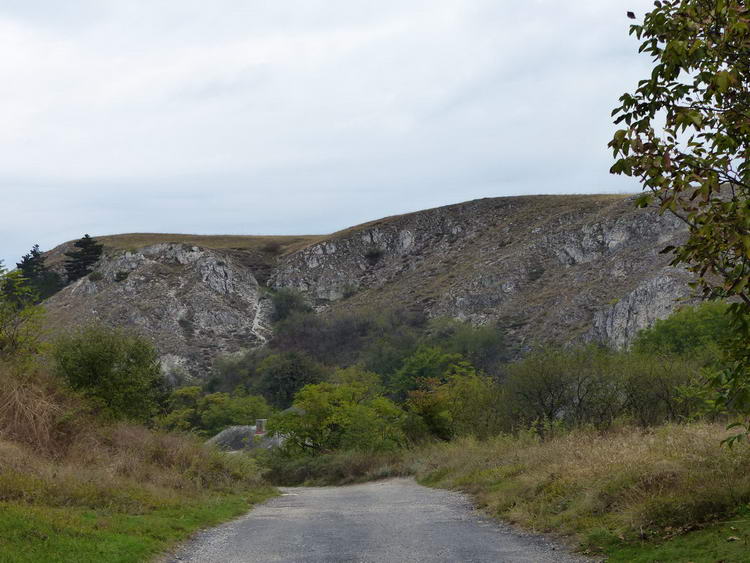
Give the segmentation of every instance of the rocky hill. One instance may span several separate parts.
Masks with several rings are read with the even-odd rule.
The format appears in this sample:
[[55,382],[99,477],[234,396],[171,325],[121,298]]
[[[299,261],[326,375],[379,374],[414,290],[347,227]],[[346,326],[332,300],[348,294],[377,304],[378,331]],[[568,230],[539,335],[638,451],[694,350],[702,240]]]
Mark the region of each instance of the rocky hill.
[[[269,334],[270,301],[267,288],[293,287],[305,293],[320,312],[367,308],[405,308],[422,310],[432,316],[448,315],[475,323],[499,323],[519,351],[537,341],[597,341],[620,347],[627,345],[638,330],[669,314],[688,293],[686,272],[668,266],[669,258],[658,251],[686,236],[684,228],[675,218],[635,208],[631,196],[536,196],[483,199],[379,220],[323,237],[221,237],[177,235],[119,235],[102,238],[107,250],[95,273],[66,288],[47,302],[51,326],[59,328],[93,319],[136,327],[152,336],[160,348],[165,365],[175,380],[204,379],[215,356],[262,344]],[[52,252],[52,261],[64,251],[65,244]]]

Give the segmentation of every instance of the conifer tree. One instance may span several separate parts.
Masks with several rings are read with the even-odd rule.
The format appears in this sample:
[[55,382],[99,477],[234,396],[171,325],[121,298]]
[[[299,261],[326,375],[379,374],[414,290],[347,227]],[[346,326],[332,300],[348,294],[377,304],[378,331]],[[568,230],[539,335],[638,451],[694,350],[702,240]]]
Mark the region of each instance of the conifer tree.
[[22,257],[21,261],[16,264],[17,268],[29,286],[37,295],[39,301],[46,299],[58,291],[63,287],[61,276],[56,272],[49,269],[45,263],[46,258],[41,252],[38,244],[35,244],[30,251]]
[[65,264],[65,267],[69,283],[81,278],[92,272],[94,266],[100,258],[103,250],[103,245],[85,233],[84,237],[75,242],[73,246],[79,249],[64,253],[68,258]]

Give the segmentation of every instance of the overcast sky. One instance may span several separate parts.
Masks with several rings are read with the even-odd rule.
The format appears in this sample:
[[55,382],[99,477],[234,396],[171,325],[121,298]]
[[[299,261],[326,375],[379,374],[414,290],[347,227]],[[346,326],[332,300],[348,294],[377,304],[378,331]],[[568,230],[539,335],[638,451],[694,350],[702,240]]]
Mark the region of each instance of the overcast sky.
[[651,0],[211,0],[0,0],[0,257],[10,266],[35,242],[46,249],[87,232],[96,235],[124,232],[172,232],[259,234],[325,233],[378,217],[481,197],[526,194],[636,191],[639,186],[608,174],[612,154],[605,148],[613,130],[609,116],[619,97],[648,72],[648,59],[637,55],[637,41],[628,35],[627,9],[643,15]]

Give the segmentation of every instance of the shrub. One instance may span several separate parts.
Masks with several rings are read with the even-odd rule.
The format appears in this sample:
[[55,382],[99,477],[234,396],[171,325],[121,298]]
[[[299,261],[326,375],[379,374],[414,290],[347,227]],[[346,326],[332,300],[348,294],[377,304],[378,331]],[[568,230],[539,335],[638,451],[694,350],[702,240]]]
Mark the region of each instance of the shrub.
[[253,387],[275,407],[286,408],[291,404],[296,392],[306,385],[316,383],[325,379],[325,370],[318,364],[303,354],[292,352],[280,354],[274,354],[267,357],[257,367],[258,380]]
[[343,485],[411,474],[403,464],[404,450],[381,452],[341,451],[329,454],[291,457],[281,450],[258,450],[256,456],[264,469],[263,476],[275,485],[284,486],[306,485],[310,486]]
[[271,240],[263,244],[260,248],[261,251],[271,254],[276,255],[280,254],[283,249],[282,244],[278,241]]
[[306,386],[295,395],[294,408],[273,417],[269,422],[269,430],[283,434],[286,438],[283,448],[291,455],[317,455],[341,449],[371,452],[396,450],[405,444],[405,436],[402,429],[404,412],[387,398],[380,396],[368,398],[369,390],[362,384],[341,384],[322,383]]
[[594,347],[567,350],[551,348],[535,351],[522,360],[508,366],[505,384],[507,408],[515,421],[515,429],[527,427],[534,421],[560,422],[570,426],[591,424],[604,429],[621,417],[631,418],[644,425],[656,424],[688,417],[695,405],[683,400],[681,388],[690,385],[698,376],[698,369],[688,362],[673,358],[639,354],[617,353]]
[[272,413],[272,409],[263,397],[245,394],[241,389],[232,394],[221,392],[204,395],[199,387],[193,386],[177,389],[171,394],[168,400],[168,413],[159,418],[159,426],[169,430],[192,431],[205,436],[213,436],[228,426],[239,425],[251,425],[259,418],[268,418]]
[[54,370],[72,389],[79,392],[99,406],[104,415],[117,419],[126,419],[145,422],[155,413],[164,395],[164,382],[155,347],[147,340],[136,334],[99,325],[90,325],[61,338],[55,343],[53,352]]
[[666,319],[656,321],[653,327],[640,332],[633,344],[632,349],[636,352],[645,354],[675,356],[688,356],[705,364],[714,364],[721,360],[723,350],[735,336],[731,324],[731,318],[727,313],[728,305],[718,302],[707,302],[698,306],[682,308]]
[[329,315],[297,314],[291,316],[278,324],[270,346],[276,350],[301,352],[321,363],[332,365],[348,365],[355,362],[359,353],[379,329],[377,320],[369,315],[359,315],[347,313]]
[[272,320],[275,322],[280,322],[297,313],[310,313],[312,309],[303,294],[296,290],[291,288],[280,288],[272,293],[271,298],[273,306],[273,313]]
[[365,259],[369,265],[373,266],[378,263],[384,254],[384,252],[381,248],[373,247],[366,250],[364,254]]
[[503,332],[495,326],[486,325],[482,326],[474,326],[469,323],[449,318],[435,318],[430,321],[427,328],[426,344],[439,347],[446,352],[460,354],[469,361],[477,368],[487,373],[497,373],[501,364],[508,361],[508,353]]

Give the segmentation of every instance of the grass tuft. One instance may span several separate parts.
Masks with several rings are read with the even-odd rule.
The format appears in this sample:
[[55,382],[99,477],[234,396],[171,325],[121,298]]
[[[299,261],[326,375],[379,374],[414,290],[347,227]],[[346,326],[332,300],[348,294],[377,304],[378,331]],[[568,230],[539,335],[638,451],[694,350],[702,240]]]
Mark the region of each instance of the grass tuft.
[[6,365],[0,365],[0,563],[17,562],[143,561],[187,537],[195,530],[242,513],[253,503],[273,494],[273,489],[265,483],[255,460],[246,455],[231,455],[206,446],[196,437],[156,432],[140,426],[123,423],[104,425],[82,407],[78,400],[65,392],[42,370],[24,370],[22,376]]

